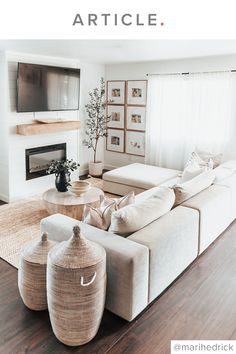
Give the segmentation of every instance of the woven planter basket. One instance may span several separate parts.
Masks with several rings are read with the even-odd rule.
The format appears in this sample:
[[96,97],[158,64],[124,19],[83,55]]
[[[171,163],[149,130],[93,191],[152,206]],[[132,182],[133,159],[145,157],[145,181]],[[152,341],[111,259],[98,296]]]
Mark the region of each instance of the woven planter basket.
[[75,346],[84,344],[90,341],[97,333],[102,317],[104,309],[106,288],[106,254],[104,249],[99,245],[87,240],[81,235],[79,226],[74,226],[72,237],[67,241],[62,242],[50,251],[48,255],[47,278],[47,293],[49,314],[54,334],[62,343],[71,346]]
[[18,274],[18,285],[21,297],[25,305],[29,308],[33,310],[43,310],[47,309],[46,283],[46,279],[47,257],[49,251],[54,247],[57,242],[48,240],[47,234],[43,233],[40,241],[35,242],[35,241],[28,243],[23,249],[20,256],[20,260]]

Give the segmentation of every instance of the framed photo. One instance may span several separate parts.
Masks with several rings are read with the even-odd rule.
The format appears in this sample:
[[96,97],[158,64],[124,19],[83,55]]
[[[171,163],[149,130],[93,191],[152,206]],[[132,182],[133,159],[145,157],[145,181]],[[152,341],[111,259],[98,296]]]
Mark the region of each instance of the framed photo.
[[143,132],[126,131],[126,153],[129,154],[141,156],[144,156],[145,154],[145,133]]
[[110,120],[107,124],[108,128],[115,128],[124,129],[124,124],[125,110],[124,106],[108,105],[107,108],[107,116],[111,117],[110,118]]
[[127,83],[127,104],[130,105],[146,105],[147,87],[147,81],[145,80],[136,81],[132,80],[128,80]]
[[117,152],[124,152],[124,130],[112,129],[108,129],[107,132],[108,132],[107,141],[107,150]]
[[109,104],[125,104],[125,81],[107,81],[107,100]]
[[129,106],[127,108],[127,123],[126,127],[128,130],[132,130],[145,131],[146,123],[146,109],[145,107],[141,107]]

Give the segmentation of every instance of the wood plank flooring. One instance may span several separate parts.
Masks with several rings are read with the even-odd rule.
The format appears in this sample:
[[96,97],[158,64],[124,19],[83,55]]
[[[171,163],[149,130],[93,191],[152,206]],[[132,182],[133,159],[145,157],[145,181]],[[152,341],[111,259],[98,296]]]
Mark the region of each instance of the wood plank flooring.
[[160,298],[156,300],[135,320],[131,324],[125,321],[109,312],[105,311],[102,323],[98,334],[89,344],[75,348],[66,347],[55,338],[52,332],[47,311],[35,312],[28,310],[23,304],[20,298],[17,286],[17,270],[1,259],[0,264],[0,354],[55,354],[74,353],[97,354],[170,354],[170,339],[236,339],[236,223],[235,221],[217,241],[200,257],[183,274]]

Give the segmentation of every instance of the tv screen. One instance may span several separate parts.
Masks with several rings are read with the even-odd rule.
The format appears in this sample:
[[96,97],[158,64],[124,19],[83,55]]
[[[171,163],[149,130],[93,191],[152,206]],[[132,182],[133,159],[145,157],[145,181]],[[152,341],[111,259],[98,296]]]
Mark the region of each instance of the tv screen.
[[17,111],[22,112],[57,111],[64,110],[77,110],[79,106],[80,70],[78,69],[66,68],[32,64],[18,63],[17,88]]

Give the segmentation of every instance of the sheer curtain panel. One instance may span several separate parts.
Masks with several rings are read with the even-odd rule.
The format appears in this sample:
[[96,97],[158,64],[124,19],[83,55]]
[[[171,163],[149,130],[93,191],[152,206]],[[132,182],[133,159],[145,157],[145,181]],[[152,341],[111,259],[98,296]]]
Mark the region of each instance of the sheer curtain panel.
[[166,75],[150,76],[148,83],[147,119],[146,136],[146,163],[170,168],[183,169],[184,165],[190,154],[195,148],[212,152],[223,152],[226,145],[230,137],[230,130],[232,110],[232,76],[234,75],[228,72],[225,73],[209,73],[182,75]]

